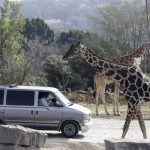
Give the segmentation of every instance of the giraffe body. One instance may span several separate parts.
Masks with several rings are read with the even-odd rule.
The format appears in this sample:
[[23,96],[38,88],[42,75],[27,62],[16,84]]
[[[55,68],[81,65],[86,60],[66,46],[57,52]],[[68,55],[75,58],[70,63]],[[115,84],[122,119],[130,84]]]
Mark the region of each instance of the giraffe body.
[[120,83],[122,85],[123,89],[124,96],[127,101],[128,105],[127,116],[126,115],[125,125],[124,123],[122,138],[124,138],[129,128],[130,123],[133,118],[137,117],[140,127],[142,131],[144,139],[145,138],[147,138],[145,125],[140,105],[142,101],[150,101],[150,79],[143,74],[139,67],[131,66],[120,65],[113,63],[98,56],[79,43],[78,42],[76,46],[72,45],[69,50],[62,59],[68,59],[75,58],[79,57],[83,59],[87,62],[94,68],[103,75],[109,77],[112,81]]
[[[102,73],[96,72],[96,74],[94,76],[94,83],[96,91],[96,115],[98,115],[98,102],[99,96],[100,96],[104,106],[105,112],[108,116],[109,115],[109,111],[108,113],[105,100],[105,88],[107,84],[110,84],[114,82],[114,81],[110,79],[112,78],[102,75],[100,74]],[[119,93],[120,89],[119,91],[120,84],[117,82],[115,82],[115,90],[113,96],[113,111],[114,115],[120,115],[119,110],[119,105],[118,107],[119,102],[118,104]]]
[[[141,46],[141,47],[130,54],[121,57],[115,58],[111,61],[118,64],[131,64],[131,65],[139,67],[143,58],[143,54],[149,51],[150,43],[147,43]],[[105,111],[108,116],[109,114],[106,107],[105,97],[105,93],[106,85],[114,82],[110,79],[110,78],[100,74],[98,71],[94,76],[94,83],[96,91],[96,115],[98,115],[98,99],[100,95],[103,103]],[[119,106],[118,108],[119,102],[119,95],[120,89],[119,91],[120,85],[118,82],[115,82],[115,88],[113,102],[113,111],[114,115],[120,115],[119,110]]]

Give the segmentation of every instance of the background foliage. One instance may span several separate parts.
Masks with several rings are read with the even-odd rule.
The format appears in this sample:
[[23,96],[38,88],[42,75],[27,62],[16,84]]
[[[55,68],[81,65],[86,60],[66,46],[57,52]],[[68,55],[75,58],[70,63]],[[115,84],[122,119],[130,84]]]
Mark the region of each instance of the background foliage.
[[[106,3],[105,5],[101,5],[95,8],[96,14],[98,15],[87,15],[93,24],[96,32],[71,29],[67,31],[53,30],[45,21],[40,18],[25,18],[21,11],[23,4],[21,3],[4,0],[4,4],[0,9],[0,84],[10,84],[14,83],[26,85],[40,85],[53,86],[63,90],[68,87],[74,90],[79,89],[86,89],[89,87],[93,88],[93,78],[95,70],[92,68],[85,62],[81,60],[63,61],[62,57],[69,48],[71,44],[74,44],[79,41],[84,44],[98,55],[102,56],[106,59],[111,59],[131,52],[135,49],[140,47],[144,43],[149,40],[149,11],[145,11],[146,6],[144,1],[125,1],[118,5],[111,3]],[[144,56],[146,58],[141,67],[143,71],[149,74],[150,70],[149,60],[149,56]],[[149,2],[146,8],[150,8]]]

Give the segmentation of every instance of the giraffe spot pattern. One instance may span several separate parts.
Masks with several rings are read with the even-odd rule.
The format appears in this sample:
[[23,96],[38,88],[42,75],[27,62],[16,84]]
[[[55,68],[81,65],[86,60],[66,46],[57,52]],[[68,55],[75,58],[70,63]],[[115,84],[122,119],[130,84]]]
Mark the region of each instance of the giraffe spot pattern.
[[85,53],[85,57],[89,56],[88,55],[88,53]]
[[131,83],[135,83],[137,77],[136,76],[131,74],[128,78],[129,82]]
[[131,84],[129,87],[130,92],[131,91],[133,91],[137,90],[137,86],[136,88],[135,84]]
[[126,78],[125,82],[125,86],[128,87],[129,86],[129,82]]
[[145,92],[145,97],[149,97],[149,95],[150,97],[149,92]]
[[142,83],[142,81],[139,77],[136,82],[137,87],[141,87]]
[[103,66],[104,61],[103,63],[103,61],[99,61],[99,65],[102,66]]
[[125,95],[126,100],[129,100],[130,98],[130,96],[129,95]]
[[117,72],[123,77],[127,77],[127,70],[123,69],[118,69]]
[[117,75],[114,77],[116,80],[120,80],[122,78],[118,75]]
[[133,95],[135,98],[136,99],[138,99],[139,96],[137,92],[134,92]]
[[134,73],[136,72],[135,68],[131,67],[129,70],[129,72]]
[[148,101],[150,101],[150,99],[146,97],[144,97],[143,100],[147,102]]
[[148,85],[145,83],[143,83],[143,87],[144,91],[147,91],[148,89]]
[[143,97],[144,96],[144,92],[142,88],[139,88],[138,90],[139,96]]
[[130,96],[132,96],[132,93],[129,91],[127,91],[126,94]]
[[150,86],[148,90],[150,93]]
[[92,60],[97,61],[97,58],[95,57],[92,58],[94,59]]
[[133,105],[137,104],[136,103],[135,97],[134,99],[133,96],[130,100],[130,103]]
[[106,73],[106,75],[111,76],[116,73],[115,72],[114,70],[108,70]]
[[113,64],[109,64],[110,68],[113,69],[115,68]]
[[106,63],[104,63],[104,68],[108,68],[108,64]]
[[137,74],[141,79],[143,77],[141,73],[139,72],[137,72]]
[[98,70],[100,72],[104,71],[103,70],[103,68],[97,65],[96,64],[95,69]]
[[93,62],[92,58],[89,58],[89,63],[92,63]]

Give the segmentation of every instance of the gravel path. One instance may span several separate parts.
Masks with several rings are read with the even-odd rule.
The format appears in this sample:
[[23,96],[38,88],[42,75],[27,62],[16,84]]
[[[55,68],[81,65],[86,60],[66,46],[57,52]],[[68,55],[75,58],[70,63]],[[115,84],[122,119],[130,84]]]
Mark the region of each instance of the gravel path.
[[[104,139],[108,139],[112,138],[116,139],[120,139],[122,134],[122,128],[124,124],[124,117],[119,117],[119,120],[117,117],[113,117],[109,116],[110,117],[104,117],[92,118],[92,121],[93,123],[90,130],[89,131],[85,133],[81,133],[81,131],[79,134],[76,138],[72,139],[67,139],[62,136],[61,133],[59,133],[55,131],[49,131],[48,134],[48,138],[44,147],[43,150],[49,150],[47,149],[54,150],[104,150]],[[137,120],[133,120],[131,123],[129,130],[125,138],[133,141],[136,140],[143,140],[142,132],[141,131]],[[147,129],[147,134],[149,140],[150,138],[150,122],[149,120],[145,120],[146,127]]]

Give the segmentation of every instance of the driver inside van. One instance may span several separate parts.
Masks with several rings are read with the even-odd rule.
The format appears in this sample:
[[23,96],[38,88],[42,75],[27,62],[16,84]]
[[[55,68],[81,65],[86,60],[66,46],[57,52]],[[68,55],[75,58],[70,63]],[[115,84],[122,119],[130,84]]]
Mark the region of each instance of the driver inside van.
[[39,92],[39,97],[38,106],[49,106],[48,97],[49,93],[45,92],[41,92],[40,94]]

